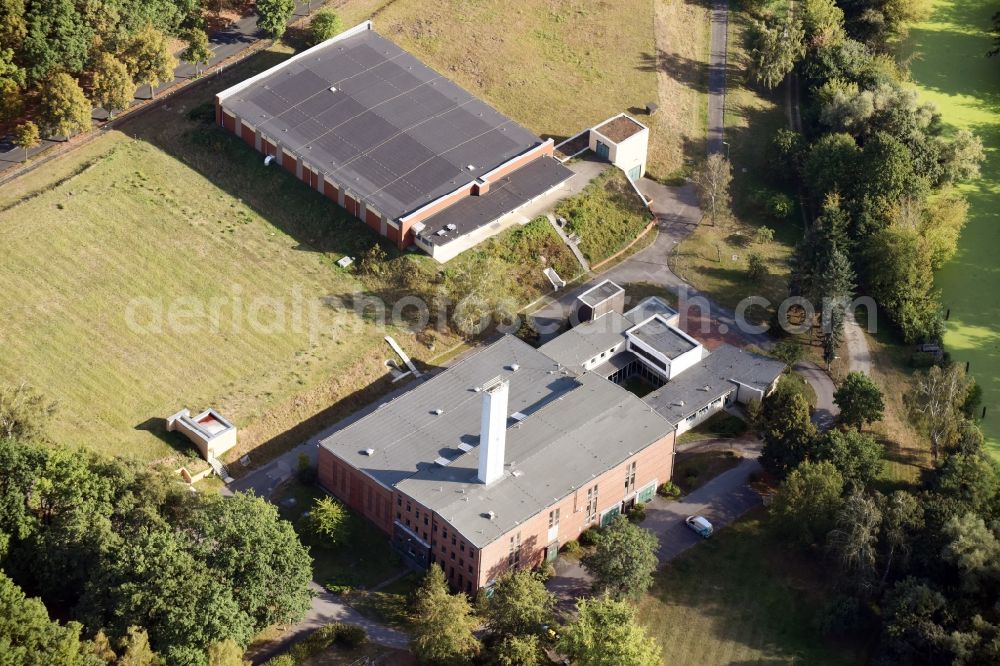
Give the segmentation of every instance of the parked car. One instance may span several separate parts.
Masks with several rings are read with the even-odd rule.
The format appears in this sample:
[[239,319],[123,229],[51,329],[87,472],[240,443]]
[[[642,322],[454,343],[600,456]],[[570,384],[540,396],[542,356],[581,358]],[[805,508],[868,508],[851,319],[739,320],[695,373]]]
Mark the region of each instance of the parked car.
[[701,516],[690,516],[685,519],[685,523],[700,536],[704,538],[709,538],[713,532],[713,526],[707,519]]

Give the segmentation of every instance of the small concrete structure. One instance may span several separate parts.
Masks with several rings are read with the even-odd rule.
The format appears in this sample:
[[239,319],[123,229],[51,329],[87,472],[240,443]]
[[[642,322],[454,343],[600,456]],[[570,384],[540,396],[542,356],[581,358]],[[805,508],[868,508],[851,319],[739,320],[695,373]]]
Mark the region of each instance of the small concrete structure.
[[237,428],[212,408],[192,417],[187,407],[166,419],[167,432],[181,432],[196,446],[203,457],[211,462],[236,445],[237,441]]
[[590,130],[589,143],[588,147],[598,155],[624,171],[632,182],[637,182],[645,174],[649,139],[649,129],[644,125],[627,114],[622,113],[607,120]]

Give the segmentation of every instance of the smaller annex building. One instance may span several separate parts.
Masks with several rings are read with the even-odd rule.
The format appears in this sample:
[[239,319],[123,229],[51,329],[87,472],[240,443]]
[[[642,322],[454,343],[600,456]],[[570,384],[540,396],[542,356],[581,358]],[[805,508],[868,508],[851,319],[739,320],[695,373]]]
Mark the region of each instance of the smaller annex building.
[[374,31],[371,21],[362,23],[216,95],[216,122],[330,199],[401,248],[415,245],[443,262],[506,227],[500,220],[568,180],[574,173],[553,157],[553,141],[542,139],[477,98]]

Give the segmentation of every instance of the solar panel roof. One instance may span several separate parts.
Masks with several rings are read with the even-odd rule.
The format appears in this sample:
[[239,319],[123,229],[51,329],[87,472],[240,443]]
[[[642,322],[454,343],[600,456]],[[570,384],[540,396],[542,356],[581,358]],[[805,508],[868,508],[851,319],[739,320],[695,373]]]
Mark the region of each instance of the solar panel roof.
[[541,139],[427,66],[371,29],[322,45],[275,68],[273,72],[223,98],[222,105],[274,141],[300,157],[304,163],[348,189],[390,218],[396,219],[464,185],[540,143]]

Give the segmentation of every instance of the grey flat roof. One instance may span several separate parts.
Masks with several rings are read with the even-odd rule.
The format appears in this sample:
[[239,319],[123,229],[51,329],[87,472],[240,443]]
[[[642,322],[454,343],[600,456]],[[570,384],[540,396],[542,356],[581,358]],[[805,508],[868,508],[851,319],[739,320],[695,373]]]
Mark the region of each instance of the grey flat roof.
[[[320,445],[387,486],[393,486],[439,514],[477,547],[484,546],[622,461],[668,434],[672,428],[660,415],[631,393],[594,374],[560,370],[554,360],[515,337],[505,336],[365,417],[322,441]],[[486,487],[476,480],[482,395],[473,389],[498,375],[510,380],[508,412],[527,415],[523,420],[508,419],[504,477]],[[452,461],[445,467],[433,462],[440,457]],[[474,447],[467,453],[458,448],[460,442]],[[375,453],[368,457],[363,450],[370,447]]]
[[610,280],[605,280],[577,297],[588,306],[593,307],[607,299],[623,291],[623,288]]
[[784,370],[786,366],[782,362],[724,344],[657,390],[645,396],[644,400],[669,422],[676,425],[692,414],[735,388],[735,382],[747,385],[762,391],[766,390]]
[[625,332],[634,324],[616,311],[611,311],[593,321],[584,322],[563,333],[540,347],[540,351],[565,366],[576,367],[625,341]]
[[[568,180],[574,173],[552,157],[542,156],[498,180],[491,181],[489,191],[483,195],[466,197],[423,221],[425,227],[420,233],[421,238],[435,245],[445,244],[464,234],[487,225],[513,210]],[[451,223],[457,227],[452,231],[446,228]],[[439,236],[436,232],[443,229],[445,233]]]
[[372,30],[363,30],[356,34],[309,51],[307,56],[288,61],[269,75],[222,99],[223,106],[299,156],[303,161],[370,203],[390,218],[396,219],[464,185],[542,142],[539,138]]
[[634,323],[638,324],[654,315],[659,314],[668,320],[679,313],[665,301],[657,296],[649,296],[634,307],[624,313],[625,317]]
[[629,334],[661,353],[669,359],[673,359],[696,347],[697,343],[675,328],[669,325],[656,315],[631,330]]

